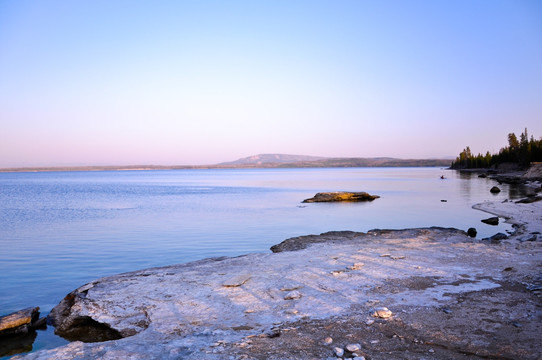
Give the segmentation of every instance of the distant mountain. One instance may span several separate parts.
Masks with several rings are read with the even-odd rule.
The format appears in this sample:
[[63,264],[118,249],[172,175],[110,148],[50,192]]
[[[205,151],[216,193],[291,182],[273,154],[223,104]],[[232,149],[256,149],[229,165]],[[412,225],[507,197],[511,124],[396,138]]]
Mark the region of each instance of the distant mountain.
[[316,161],[325,159],[327,158],[321,157],[300,155],[278,154],[259,154],[243,158],[230,162],[221,163],[217,165],[252,165],[275,164],[279,164]]
[[305,168],[312,167],[427,167],[436,166],[449,167],[452,161],[448,159],[401,159],[385,157],[369,158],[331,158],[310,156],[298,155],[274,154],[260,154],[239,159],[234,161],[217,164],[216,167],[223,168],[245,167],[264,168],[290,168],[301,167]]

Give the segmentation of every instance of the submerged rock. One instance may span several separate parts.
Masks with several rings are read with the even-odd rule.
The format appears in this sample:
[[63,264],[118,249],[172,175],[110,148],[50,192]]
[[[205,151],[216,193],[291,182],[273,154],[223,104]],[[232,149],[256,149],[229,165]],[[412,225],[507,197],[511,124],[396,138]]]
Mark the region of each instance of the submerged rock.
[[372,201],[380,197],[376,195],[371,195],[366,192],[325,192],[321,193],[317,193],[313,198],[305,199],[302,203],[325,202],[350,201],[354,202],[365,201]]

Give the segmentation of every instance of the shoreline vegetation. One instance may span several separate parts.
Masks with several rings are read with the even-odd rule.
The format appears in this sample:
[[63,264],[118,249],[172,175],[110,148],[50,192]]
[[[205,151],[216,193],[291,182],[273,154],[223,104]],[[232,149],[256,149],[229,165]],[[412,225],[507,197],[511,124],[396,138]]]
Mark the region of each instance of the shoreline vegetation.
[[243,169],[258,168],[306,168],[361,167],[423,167],[450,166],[452,160],[446,159],[407,159],[387,158],[383,157],[377,158],[325,158],[296,155],[274,154],[260,154],[230,162],[208,165],[152,165],[104,166],[80,166],[38,167],[22,167],[0,168],[0,172],[44,172],[67,171],[92,171],[155,170],[206,169],[235,169],[239,168]]
[[501,148],[498,154],[492,154],[488,151],[485,155],[481,154],[474,155],[468,146],[463,150],[452,164],[451,168],[456,170],[477,169],[489,169],[502,172],[509,172],[515,170],[526,170],[534,163],[542,162],[542,138],[536,140],[533,135],[529,138],[527,127],[520,136],[519,140],[515,133],[508,133],[508,146]]

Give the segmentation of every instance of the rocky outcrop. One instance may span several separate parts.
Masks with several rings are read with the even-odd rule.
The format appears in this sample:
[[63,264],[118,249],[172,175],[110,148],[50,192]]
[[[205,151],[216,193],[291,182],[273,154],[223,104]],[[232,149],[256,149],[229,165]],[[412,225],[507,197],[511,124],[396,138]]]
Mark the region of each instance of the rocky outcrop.
[[372,201],[380,197],[376,195],[371,195],[365,192],[323,192],[321,193],[317,193],[314,197],[304,200],[303,203],[325,202],[349,201],[353,202],[368,201]]

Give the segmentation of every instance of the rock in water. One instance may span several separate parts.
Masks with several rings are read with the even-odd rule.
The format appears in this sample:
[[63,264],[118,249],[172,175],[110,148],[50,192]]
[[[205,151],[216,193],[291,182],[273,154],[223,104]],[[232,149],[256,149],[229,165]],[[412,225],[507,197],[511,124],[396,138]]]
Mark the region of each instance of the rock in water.
[[501,191],[497,186],[493,186],[490,190],[491,193],[495,193],[495,194],[500,192]]
[[477,230],[474,228],[469,228],[467,232],[468,236],[474,238],[477,236]]
[[42,325],[39,319],[39,307],[34,308],[27,308],[5,316],[0,317],[0,337],[16,335],[17,334],[25,334],[34,329]]
[[481,220],[481,222],[491,225],[493,225],[495,226],[499,224],[499,218],[497,217],[492,217],[485,219]]
[[350,201],[356,202],[361,201],[372,201],[380,197],[376,195],[371,195],[365,192],[324,192],[322,193],[317,193],[313,198],[305,199],[302,203],[325,202]]

